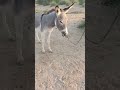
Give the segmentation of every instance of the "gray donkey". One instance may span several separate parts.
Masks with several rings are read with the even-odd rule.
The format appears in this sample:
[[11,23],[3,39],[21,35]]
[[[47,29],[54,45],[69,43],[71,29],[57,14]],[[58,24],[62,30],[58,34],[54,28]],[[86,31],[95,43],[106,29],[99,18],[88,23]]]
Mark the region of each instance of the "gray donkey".
[[[56,6],[55,9],[53,9],[47,13],[45,14],[39,15],[41,14],[36,14],[35,17],[35,24],[36,32],[36,36],[40,43],[40,37],[39,39],[38,33],[40,32],[42,44],[42,52],[45,53],[44,44],[45,46],[45,35],[47,35],[47,43],[49,51],[50,52],[52,52],[52,50],[50,46],[50,37],[54,27],[56,26],[58,29],[58,30],[63,34],[61,35],[66,37],[68,35],[67,24],[67,16],[66,14],[69,10],[74,4],[74,3],[68,7],[63,9],[59,8],[59,6]],[[40,30],[38,29],[36,28],[40,28]]]

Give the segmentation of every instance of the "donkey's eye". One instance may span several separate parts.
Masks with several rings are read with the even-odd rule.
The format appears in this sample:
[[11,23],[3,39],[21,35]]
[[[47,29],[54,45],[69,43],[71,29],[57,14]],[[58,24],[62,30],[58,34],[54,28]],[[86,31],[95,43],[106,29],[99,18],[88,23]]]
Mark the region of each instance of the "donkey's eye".
[[60,23],[63,23],[61,20]]

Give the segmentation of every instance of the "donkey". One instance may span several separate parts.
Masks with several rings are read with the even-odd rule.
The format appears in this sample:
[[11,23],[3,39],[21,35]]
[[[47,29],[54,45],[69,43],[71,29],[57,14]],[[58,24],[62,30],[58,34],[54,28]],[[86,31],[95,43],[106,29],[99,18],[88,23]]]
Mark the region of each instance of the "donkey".
[[[34,4],[35,0],[1,0],[0,3],[0,12],[2,12],[2,19],[4,27],[8,30],[9,34],[9,38],[13,40],[17,39],[16,40],[16,49],[17,59],[17,63],[22,63],[20,62],[24,61],[23,55],[22,52],[22,47],[23,33],[23,29],[24,17],[26,17],[28,15],[33,13],[35,2]],[[6,16],[9,15],[9,14],[13,16],[14,16],[13,23],[14,21],[15,27],[16,37],[14,37],[9,29],[9,27],[6,21]]]
[[[45,53],[45,47],[44,49],[45,41],[45,35],[47,35],[47,43],[49,52],[53,53],[52,52],[52,50],[50,46],[50,37],[54,27],[56,26],[58,29],[62,34],[62,36],[68,37],[66,36],[68,36],[67,21],[68,19],[66,14],[74,4],[74,2],[72,5],[68,6],[69,7],[62,9],[58,7],[60,6],[56,6],[54,10],[52,8],[52,11],[48,12],[48,13],[40,15],[38,14],[35,15],[35,21],[36,35],[37,39],[42,43],[42,52]],[[41,42],[40,39],[38,35],[39,31],[37,31],[40,26],[41,39]]]

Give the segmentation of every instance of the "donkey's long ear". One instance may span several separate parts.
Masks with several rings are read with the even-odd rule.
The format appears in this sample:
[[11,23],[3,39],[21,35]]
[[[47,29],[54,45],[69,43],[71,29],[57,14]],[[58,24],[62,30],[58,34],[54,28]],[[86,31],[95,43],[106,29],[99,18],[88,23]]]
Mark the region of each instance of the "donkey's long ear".
[[74,3],[71,4],[73,5],[68,6],[68,7],[63,9],[66,13],[73,7]]
[[61,12],[61,10],[58,5],[56,6],[55,7],[55,12],[59,15]]

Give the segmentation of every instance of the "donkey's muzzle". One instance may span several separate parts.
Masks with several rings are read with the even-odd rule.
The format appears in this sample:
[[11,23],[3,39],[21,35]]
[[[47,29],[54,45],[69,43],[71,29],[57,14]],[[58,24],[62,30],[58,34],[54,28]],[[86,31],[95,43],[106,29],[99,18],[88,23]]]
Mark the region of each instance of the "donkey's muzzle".
[[66,32],[62,32],[62,35],[63,37],[67,37],[67,33]]
[[63,37],[67,35],[66,34],[65,32],[62,32],[62,35]]

